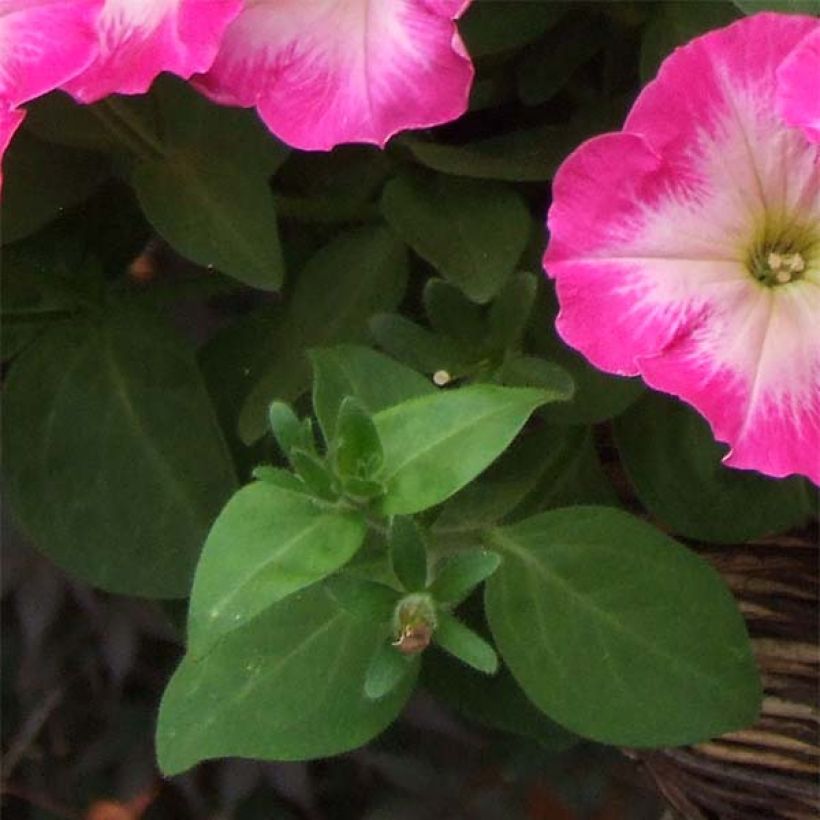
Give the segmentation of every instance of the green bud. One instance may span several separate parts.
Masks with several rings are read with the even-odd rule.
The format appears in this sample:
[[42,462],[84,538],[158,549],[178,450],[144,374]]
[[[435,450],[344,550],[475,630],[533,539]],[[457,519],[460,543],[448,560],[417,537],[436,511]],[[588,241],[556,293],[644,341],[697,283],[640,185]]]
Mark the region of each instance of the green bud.
[[426,593],[418,593],[409,595],[401,599],[394,610],[393,619],[393,627],[395,639],[393,644],[402,654],[411,655],[421,653],[430,643],[437,624],[436,612],[432,597]]

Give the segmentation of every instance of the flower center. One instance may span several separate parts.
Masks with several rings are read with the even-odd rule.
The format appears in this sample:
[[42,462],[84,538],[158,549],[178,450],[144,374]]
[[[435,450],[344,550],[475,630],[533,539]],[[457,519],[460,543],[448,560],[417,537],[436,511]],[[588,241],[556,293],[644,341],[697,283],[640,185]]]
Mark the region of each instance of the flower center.
[[758,238],[747,257],[746,265],[749,272],[759,283],[768,287],[782,286],[803,279],[813,265],[817,262],[818,239],[814,231],[791,223],[786,229],[774,230],[772,225]]
[[759,278],[767,284],[786,284],[801,276],[806,267],[804,257],[799,252],[782,254],[772,250],[767,256],[765,262],[756,274]]

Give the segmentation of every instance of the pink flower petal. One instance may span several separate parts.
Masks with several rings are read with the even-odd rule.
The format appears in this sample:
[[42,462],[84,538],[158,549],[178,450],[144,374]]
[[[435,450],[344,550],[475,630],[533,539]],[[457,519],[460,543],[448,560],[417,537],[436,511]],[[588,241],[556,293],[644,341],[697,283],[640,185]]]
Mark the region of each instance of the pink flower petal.
[[454,119],[464,112],[474,71],[452,20],[469,4],[467,0],[258,0],[247,4],[242,14],[229,28],[220,51],[210,71],[196,81],[200,88],[218,102],[257,107],[263,120],[280,139],[300,149],[327,150],[342,142],[370,142],[382,146],[392,135],[403,129],[425,127]]
[[803,39],[791,52],[777,71],[779,105],[785,121],[789,124],[803,129],[808,138],[816,142],[820,141],[820,20],[812,32]]
[[14,133],[21,123],[26,113],[22,110],[15,110],[5,107],[0,104],[0,188],[2,188],[2,172],[1,168],[2,158]]
[[241,9],[241,0],[107,0],[98,24],[99,36],[99,50],[93,63],[81,74],[65,84],[64,88],[82,102],[92,102],[112,93],[134,94],[146,91],[160,71],[169,71],[185,78],[208,69],[214,60],[224,31]]
[[92,60],[96,44],[95,23],[102,5],[102,0],[41,0],[35,4],[28,0],[0,0],[0,101],[12,107],[37,97],[53,89],[83,69]]
[[[570,156],[556,174],[548,222],[551,238],[543,263],[555,280],[561,310],[556,324],[562,337],[604,371],[643,376],[651,386],[678,396],[696,407],[709,421],[717,438],[733,446],[725,463],[781,476],[796,472],[820,482],[820,150],[798,130],[785,127],[775,105],[777,66],[815,24],[810,18],[762,14],[697,39],[668,58],[636,102],[622,133],[602,136],[585,143]],[[763,242],[787,242],[783,237],[801,237],[804,267],[792,281],[770,286],[751,274],[751,259]]]
[[723,292],[721,302],[713,304],[713,313],[654,357],[641,361],[641,374],[651,386],[682,396],[708,418],[716,438],[733,445],[724,463],[737,468],[754,469],[778,478],[799,472],[820,485],[820,274],[815,273],[814,284],[778,292],[745,281]]

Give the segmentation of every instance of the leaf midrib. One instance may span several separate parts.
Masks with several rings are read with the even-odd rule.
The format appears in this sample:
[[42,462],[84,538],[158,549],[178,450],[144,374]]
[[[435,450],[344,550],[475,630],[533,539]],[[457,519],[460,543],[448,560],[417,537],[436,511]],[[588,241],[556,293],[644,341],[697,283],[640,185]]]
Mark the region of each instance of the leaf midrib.
[[[519,408],[515,403],[509,402],[503,407],[496,407],[470,420],[469,424],[464,424],[457,429],[453,430],[438,438],[431,440],[423,447],[417,450],[403,461],[391,467],[392,472],[385,472],[381,478],[388,482],[394,479],[398,473],[404,470],[409,465],[425,457],[433,449],[460,435],[473,426],[486,421],[495,416],[499,416]],[[404,402],[373,417],[378,429],[379,425],[379,417],[383,418],[393,411],[404,406]],[[520,406],[521,412],[525,411],[523,401]],[[530,412],[538,403],[531,405]],[[420,397],[420,401],[429,397]]]
[[[657,645],[648,641],[641,635],[630,630],[608,612],[592,602],[589,597],[579,593],[561,576],[552,572],[525,549],[498,528],[488,533],[488,538],[501,549],[516,556],[526,565],[530,567],[547,582],[559,588],[582,609],[587,611],[613,631],[622,634],[627,640],[645,649],[651,654],[673,666],[702,679],[712,689],[716,689],[724,696],[725,685],[723,681],[714,677],[697,665],[682,659],[678,656],[664,651]],[[734,697],[729,693],[720,699],[734,702]],[[500,572],[499,576],[498,584],[503,576]]]
[[[255,578],[275,564],[279,563],[297,547],[318,530],[328,526],[332,526],[340,516],[325,512],[321,512],[307,526],[285,542],[281,543],[277,551],[271,553],[270,557],[253,567],[233,588],[214,603],[203,608],[207,611],[219,610],[219,615],[213,619],[204,618],[205,622],[209,627],[214,627],[224,621],[224,611],[226,606],[240,595]],[[232,623],[232,627],[227,630],[219,630],[217,638],[245,625],[263,610],[259,609],[247,618]],[[271,595],[265,606],[272,605],[287,596],[281,595]],[[300,588],[294,587],[288,594],[296,592]]]

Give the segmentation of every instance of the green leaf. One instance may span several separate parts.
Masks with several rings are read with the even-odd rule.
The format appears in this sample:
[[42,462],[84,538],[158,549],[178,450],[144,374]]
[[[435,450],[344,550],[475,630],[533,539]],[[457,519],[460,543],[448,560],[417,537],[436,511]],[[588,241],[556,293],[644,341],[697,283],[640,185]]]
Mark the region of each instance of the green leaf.
[[551,454],[553,447],[554,429],[541,428],[537,430],[526,429],[505,453],[478,479],[464,488],[444,505],[432,528],[432,534],[446,541],[461,532],[470,533],[500,521],[512,512],[536,487],[540,478],[549,471]]
[[118,146],[111,134],[94,114],[93,110],[94,106],[83,105],[63,91],[53,91],[26,104],[26,126],[37,138],[46,142],[110,154],[115,152]]
[[498,658],[492,646],[476,633],[447,612],[440,612],[436,629],[433,636],[435,643],[452,655],[478,671],[486,674],[493,675],[498,671]]
[[424,288],[423,299],[426,313],[433,330],[440,336],[449,336],[459,344],[474,349],[482,347],[486,344],[487,329],[481,308],[465,297],[461,290],[453,285],[439,278],[429,278]]
[[291,218],[303,223],[363,222],[371,220],[376,210],[373,200],[377,197],[394,164],[391,152],[383,151],[372,145],[350,144],[338,146],[330,152],[294,151],[276,179],[287,193],[278,197],[279,210],[283,218]]
[[492,345],[502,350],[519,344],[528,322],[536,294],[537,280],[531,273],[519,273],[512,277],[491,305],[489,313],[490,336]]
[[362,683],[374,652],[385,640],[385,627],[358,620],[336,606],[318,586],[271,607],[257,619],[228,635],[204,657],[186,656],[166,689],[160,709],[157,733],[157,750],[160,767],[167,776],[179,773],[202,760],[217,757],[245,757],[272,760],[303,760],[335,755],[361,745],[379,733],[397,716],[413,687],[415,675],[409,675],[391,693],[375,702],[365,696]]
[[710,565],[652,527],[620,511],[602,507],[575,507],[545,513],[512,526],[492,531],[489,542],[504,555],[503,564],[485,585],[487,616],[499,651],[529,698],[549,716],[576,733],[604,743],[629,746],[674,746],[698,742],[753,723],[760,703],[760,685],[744,622],[728,589]]
[[382,200],[382,211],[389,224],[407,244],[475,302],[482,303],[489,301],[500,289],[515,267],[529,239],[531,228],[531,220],[526,205],[512,188],[496,183],[439,176],[433,178],[406,175],[393,178],[385,188]]
[[344,477],[371,478],[383,465],[383,453],[381,443],[373,421],[357,398],[348,395],[341,404],[336,425],[334,448],[334,458],[338,474]]
[[[243,404],[260,377],[271,365],[270,351],[271,339],[277,333],[283,311],[280,304],[267,304],[238,317],[217,331],[199,350],[199,360],[223,428],[237,463],[246,469],[270,457],[268,433],[270,429],[268,416],[269,402],[259,408],[260,431],[256,441],[250,447],[240,439],[237,421]],[[291,401],[294,396],[285,396],[286,400]]]
[[309,494],[309,489],[305,483],[292,473],[286,470],[266,465],[261,465],[254,468],[252,472],[253,478],[292,492],[299,492]]
[[515,387],[530,387],[548,389],[560,392],[566,396],[566,400],[571,400],[575,390],[574,382],[565,369],[558,365],[538,357],[528,356],[512,355],[505,360],[498,372],[498,379],[503,384]]
[[459,28],[470,54],[474,58],[516,49],[537,39],[559,21],[566,12],[560,3],[523,3],[518,0],[510,2],[474,3],[469,9],[460,23]]
[[620,500],[605,472],[595,446],[595,429],[572,426],[553,426],[544,428],[544,435],[549,437],[549,445],[544,449],[545,468],[533,489],[512,512],[508,520],[517,520],[548,509],[581,504],[599,504],[617,506]]
[[11,508],[40,550],[69,572],[105,590],[139,596],[180,598],[187,594],[201,543],[214,517],[235,486],[234,470],[191,350],[163,321],[138,311],[109,309],[106,318],[77,318],[49,329],[14,362],[5,385],[3,425],[5,489]]
[[314,453],[298,448],[291,451],[290,456],[291,463],[299,476],[305,483],[318,497],[326,500],[335,501],[338,497],[338,490],[332,474],[324,461]]
[[94,113],[102,107],[99,103],[92,105],[80,104],[64,91],[54,91],[26,104],[26,127],[40,140],[65,146],[108,153],[116,153],[118,146],[116,140]]
[[761,11],[776,11],[784,13],[802,13],[816,16],[820,15],[820,0],[734,0],[735,5],[747,15],[755,14]]
[[374,350],[356,345],[341,345],[331,348],[319,348],[309,351],[314,373],[313,396],[314,409],[327,441],[331,441],[335,433],[336,419],[343,399],[347,396],[354,396],[369,413],[373,414],[410,398],[435,392],[435,387],[417,372]]
[[536,406],[561,397],[544,391],[521,388],[506,388],[490,385],[476,385],[410,400],[381,412],[374,417],[384,451],[384,467],[380,477],[388,489],[381,508],[385,514],[409,514],[426,509],[445,500],[481,472],[506,449]]
[[31,135],[25,127],[14,138],[3,160],[2,229],[2,243],[9,243],[30,235],[89,197],[110,175],[111,171],[106,157],[100,154],[74,148],[46,143]]
[[500,556],[495,552],[473,550],[462,552],[444,558],[436,568],[433,581],[429,590],[437,603],[452,605],[460,603],[472,592],[475,587],[494,573],[500,564]]
[[480,179],[521,182],[527,181],[542,182],[551,179],[558,166],[580,139],[576,129],[565,126],[544,125],[531,128],[518,130],[485,139],[473,140],[463,146],[426,141],[414,136],[405,136],[398,139],[398,143],[407,147],[417,162],[433,170],[450,175]]
[[801,524],[812,510],[812,498],[807,482],[797,477],[777,481],[752,472],[725,467],[720,463],[726,447],[715,442],[708,425],[699,415],[681,403],[657,394],[649,394],[615,422],[616,440],[623,465],[642,503],[674,532],[695,539],[721,543],[742,542],[772,533],[779,533]]
[[[708,31],[725,26],[738,17],[737,11],[731,3],[718,0],[673,0],[669,2],[654,4],[652,8],[653,16],[644,31],[640,57],[640,72],[642,81],[646,83],[654,77],[661,63],[675,48]],[[736,2],[736,6],[741,6],[741,2]]]
[[384,485],[377,480],[365,479],[354,476],[344,476],[341,480],[342,487],[344,495],[351,499],[361,502],[367,502],[384,495],[385,491]]
[[208,535],[194,579],[189,612],[189,648],[197,657],[227,632],[240,628],[274,603],[322,579],[346,563],[362,545],[366,530],[365,522],[359,513],[329,507],[308,496],[264,482],[257,482],[240,489],[223,509]]
[[574,73],[597,54],[613,35],[606,25],[606,19],[595,13],[594,8],[586,7],[583,11],[560,22],[550,37],[549,46],[528,50],[517,65],[516,78],[519,97],[526,105],[533,106],[540,105],[555,96],[569,81]]
[[283,455],[289,457],[292,450],[296,447],[303,445],[303,428],[299,419],[288,404],[278,401],[273,401],[270,406],[268,415],[272,432]]
[[[162,140],[140,158],[133,171],[132,180],[144,213],[159,233],[181,254],[202,265],[215,268],[254,287],[274,290],[282,286],[283,262],[278,236],[276,212],[268,180],[286,156],[286,149],[265,130],[251,111],[218,106],[206,100],[180,82],[158,84],[155,93],[162,121]],[[126,103],[119,102],[120,110],[127,110]]]
[[410,517],[397,516],[393,519],[389,537],[391,566],[395,575],[407,592],[414,592],[422,590],[426,587],[428,570],[427,563],[427,550],[421,530],[415,520]]
[[240,435],[246,443],[252,443],[265,432],[267,407],[274,398],[292,401],[308,388],[311,379],[307,349],[363,339],[366,335],[367,319],[376,312],[395,308],[403,296],[407,277],[406,250],[384,227],[366,227],[344,232],[314,254],[295,279],[294,287],[276,331],[266,344],[267,367],[260,373],[241,410],[239,422]]
[[342,607],[355,617],[374,623],[389,623],[396,605],[401,596],[400,592],[385,584],[343,572],[333,576],[325,581],[325,588],[338,605]]
[[102,277],[96,260],[88,257],[82,238],[56,225],[22,241],[0,247],[0,262],[2,294],[0,305],[4,322],[14,323],[19,320],[41,318],[62,318],[89,305],[99,291],[99,283]]
[[364,690],[366,697],[372,700],[378,700],[384,697],[394,690],[404,678],[413,673],[417,673],[419,662],[419,656],[407,656],[398,651],[390,642],[385,642],[375,652],[367,669],[364,686]]
[[415,370],[432,374],[440,370],[447,371],[451,377],[459,377],[469,370],[472,351],[468,351],[452,339],[433,332],[411,321],[400,314],[381,313],[372,317],[369,325],[372,335],[378,344],[390,354]]

